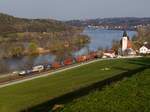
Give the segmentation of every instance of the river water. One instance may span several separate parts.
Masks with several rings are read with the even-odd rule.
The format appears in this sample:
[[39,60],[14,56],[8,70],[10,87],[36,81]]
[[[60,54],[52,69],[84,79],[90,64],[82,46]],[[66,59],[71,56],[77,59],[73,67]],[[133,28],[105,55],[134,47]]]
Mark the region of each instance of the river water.
[[[90,51],[95,51],[100,48],[111,48],[112,42],[114,40],[120,40],[122,36],[123,32],[124,31],[116,30],[111,30],[93,29],[85,28],[85,31],[84,29],[83,34],[85,34],[89,36],[91,41],[90,42],[89,44],[79,50],[72,53],[72,54],[76,56],[79,55],[86,54]],[[0,74],[10,72],[17,70],[27,69],[31,68],[31,67],[39,64],[50,63],[54,62],[56,58],[56,56],[52,54],[43,54],[45,55],[33,56],[27,56],[20,58],[16,58],[6,59],[0,60]],[[134,31],[127,31],[129,37],[131,37],[135,35],[137,33]]]

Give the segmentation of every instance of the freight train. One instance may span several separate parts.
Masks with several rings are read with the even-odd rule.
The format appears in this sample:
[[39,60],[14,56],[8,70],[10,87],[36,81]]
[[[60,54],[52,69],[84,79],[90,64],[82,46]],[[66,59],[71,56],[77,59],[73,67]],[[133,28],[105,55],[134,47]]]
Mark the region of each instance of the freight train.
[[23,70],[18,73],[19,76],[23,76],[32,75],[36,73],[39,73],[45,71],[57,69],[71,65],[76,64],[74,63],[79,63],[84,62],[95,59],[100,57],[99,53],[95,52],[92,52],[87,55],[83,55],[81,56],[71,57],[67,58],[60,62],[55,62],[43,65],[40,65],[32,67],[30,70]]

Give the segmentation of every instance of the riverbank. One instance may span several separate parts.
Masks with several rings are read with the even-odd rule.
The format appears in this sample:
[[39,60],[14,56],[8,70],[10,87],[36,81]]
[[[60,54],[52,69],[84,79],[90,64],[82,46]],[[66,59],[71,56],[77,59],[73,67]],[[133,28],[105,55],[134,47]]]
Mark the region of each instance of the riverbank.
[[[0,58],[13,58],[27,56],[49,53],[53,53],[53,52],[57,53],[58,52],[62,52],[66,50],[73,50],[73,48],[78,47],[81,45],[87,44],[90,40],[90,38],[89,37],[85,35],[81,35],[80,33],[72,32],[66,33],[68,32],[56,32],[52,33],[48,32],[43,33],[35,32],[28,32],[28,34],[24,33],[22,33],[17,37],[11,37],[11,35],[8,37],[6,38],[11,38],[11,40],[6,40],[8,41],[2,40],[1,41],[0,47],[2,48],[0,51]],[[12,34],[14,35],[18,35],[19,34]],[[22,35],[22,37],[19,36]],[[27,35],[27,37],[25,36]]]

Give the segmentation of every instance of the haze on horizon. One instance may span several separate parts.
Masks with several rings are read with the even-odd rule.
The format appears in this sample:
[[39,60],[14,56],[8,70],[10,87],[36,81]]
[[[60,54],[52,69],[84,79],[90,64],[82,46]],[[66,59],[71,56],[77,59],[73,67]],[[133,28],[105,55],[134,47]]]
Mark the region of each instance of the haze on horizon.
[[120,17],[150,17],[150,12],[149,14],[150,9],[149,4],[150,4],[150,0],[0,0],[0,12],[9,14],[15,16],[19,17],[32,18],[49,18],[62,20],[79,19],[87,19],[95,18]]

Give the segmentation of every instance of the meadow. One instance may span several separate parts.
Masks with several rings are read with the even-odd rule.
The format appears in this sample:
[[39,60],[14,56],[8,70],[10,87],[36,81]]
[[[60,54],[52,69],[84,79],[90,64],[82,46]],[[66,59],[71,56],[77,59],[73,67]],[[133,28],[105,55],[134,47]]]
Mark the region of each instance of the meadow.
[[134,76],[129,78],[125,78],[125,79],[117,83],[107,86],[100,91],[98,90],[92,92],[86,96],[83,97],[75,100],[65,105],[63,109],[59,110],[59,112],[149,112],[150,110],[150,69],[147,69],[142,72],[138,73]]
[[[41,111],[40,109],[47,108],[45,107],[38,107],[38,105],[44,104],[45,103],[65,94],[75,91],[79,89],[90,85],[94,83],[99,82],[122,73],[128,73],[128,71],[130,71],[138,69],[149,64],[150,60],[150,58],[138,58],[136,59],[128,59],[108,60],[100,61],[93,63],[77,68],[76,68],[56,74],[41,78],[33,80],[18,84],[10,86],[3,88],[0,89],[0,112],[16,112],[23,111],[28,112],[30,108],[35,107],[37,106],[39,109],[39,111]],[[34,112],[38,112],[38,109],[37,111]],[[31,112],[33,112],[32,109]]]

